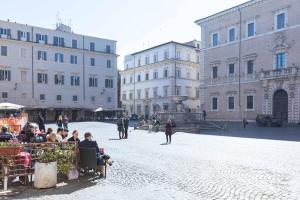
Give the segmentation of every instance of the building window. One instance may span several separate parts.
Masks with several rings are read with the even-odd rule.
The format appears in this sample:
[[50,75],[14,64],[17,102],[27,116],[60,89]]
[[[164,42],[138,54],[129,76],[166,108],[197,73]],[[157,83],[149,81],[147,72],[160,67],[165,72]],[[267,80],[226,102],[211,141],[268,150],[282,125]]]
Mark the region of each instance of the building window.
[[200,75],[199,71],[196,75],[196,79],[199,80],[200,80]]
[[[43,51],[38,51],[38,60],[41,60],[46,61],[47,59],[47,52]],[[57,57],[56,59],[58,59]]]
[[169,59],[169,50],[165,50],[164,53],[164,59]]
[[59,63],[63,63],[64,62],[64,58],[63,54],[59,53],[55,53],[55,62]]
[[112,102],[112,98],[111,97],[107,97],[107,103],[111,103]]
[[95,45],[92,41],[90,44],[90,51],[95,51]]
[[287,17],[285,12],[281,13],[280,13],[276,15],[276,28],[277,30],[282,29],[286,27]]
[[200,98],[200,90],[201,89],[197,88],[195,90],[195,96],[196,98]]
[[181,69],[176,69],[176,76],[177,78],[181,78]]
[[167,78],[168,76],[168,69],[164,69],[164,77]]
[[133,91],[134,90],[130,91],[129,96],[129,100],[132,100],[133,98]]
[[20,51],[20,57],[24,59],[26,59],[27,55],[27,49],[23,48],[21,48]]
[[5,38],[10,38],[11,34],[11,30],[6,28],[1,28],[0,26],[0,37]]
[[95,66],[95,58],[90,58],[90,66]]
[[133,81],[133,77],[131,75],[130,79],[130,83],[134,82]]
[[71,86],[80,86],[80,77],[78,76],[71,76],[70,81],[71,79]]
[[200,63],[200,56],[198,54],[196,58],[196,63]]
[[111,68],[111,60],[107,60],[107,68]]
[[123,83],[125,86],[126,82],[126,78],[123,78]]
[[62,99],[62,95],[57,95],[56,98],[57,101],[61,101]]
[[149,56],[146,56],[145,59],[145,64],[148,65],[149,63]]
[[213,35],[212,33],[212,46],[217,46],[219,43],[219,34],[218,33],[214,33]]
[[141,115],[142,111],[142,107],[141,104],[138,104],[137,107],[137,114],[140,115]]
[[8,92],[2,92],[2,97],[3,99],[7,99],[8,97]]
[[48,42],[48,36],[46,35],[40,34],[36,34],[36,42],[38,43],[47,44]]
[[158,87],[154,87],[156,88],[153,88],[153,97],[156,98],[158,97]]
[[1,46],[1,56],[7,56],[7,46]]
[[113,79],[105,79],[105,88],[113,88]]
[[254,61],[253,60],[249,60],[248,62],[247,60],[247,74],[253,74],[254,70]]
[[230,28],[228,34],[228,38],[229,42],[231,42],[235,41],[236,35],[236,29],[234,28]]
[[23,82],[23,83],[27,81],[27,71],[21,71],[21,82]]
[[181,54],[179,50],[177,51],[176,52],[176,59],[180,60],[181,58]]
[[29,32],[19,31],[18,32],[18,40],[26,41],[30,41],[30,33]]
[[153,73],[153,79],[158,79],[158,73],[159,72],[155,71]]
[[48,75],[44,73],[38,73],[37,76],[37,82],[41,84],[47,84],[48,82]]
[[284,53],[279,53],[277,54],[276,55],[276,68],[279,69],[286,67],[286,54]]
[[145,99],[148,99],[149,97],[149,89],[145,89]]
[[235,100],[233,96],[229,96],[231,97],[228,97],[228,110],[234,110],[235,106],[235,104],[234,100]]
[[76,102],[78,101],[78,96],[74,95],[73,97],[73,101]]
[[233,64],[229,64],[229,76],[235,75],[234,74],[235,68],[235,65]]
[[254,36],[255,34],[255,23],[253,22],[251,22],[247,24],[247,36],[250,37]]
[[216,66],[212,68],[212,77],[213,79],[217,79],[218,77],[218,67]]
[[149,80],[149,75],[148,71],[145,75],[145,79],[146,81]]
[[64,43],[64,38],[55,36],[53,38],[53,45],[56,46],[64,47],[65,46]]
[[165,112],[168,111],[168,104],[163,104],[163,109]]
[[176,96],[180,96],[181,94],[181,86],[176,86]]
[[64,85],[64,75],[60,74],[55,74],[54,77],[54,81],[55,85]]
[[40,100],[45,100],[46,98],[45,99],[45,94],[40,94]]
[[168,97],[168,94],[169,86],[164,86],[163,89],[164,93],[164,97]]
[[77,64],[77,56],[73,55],[71,55],[70,58],[71,64]]
[[153,57],[153,61],[154,63],[158,62],[158,53],[155,53]]
[[141,75],[138,75],[137,78],[137,82],[140,82],[141,80]]
[[97,82],[98,82],[97,78],[93,77],[90,77],[89,80],[89,87],[97,87]]
[[11,81],[11,71],[9,70],[0,70],[0,81]]
[[247,98],[247,104],[246,102],[247,106],[247,110],[253,110],[254,108],[254,97],[252,95],[248,95]]
[[91,96],[91,103],[94,104],[95,102],[95,96]]
[[218,98],[217,97],[213,97],[212,100],[212,109],[213,111],[217,111],[218,109]]
[[122,100],[124,100],[125,102],[126,98],[126,93],[123,93],[122,96]]
[[78,49],[77,48],[77,40],[73,39],[72,42],[72,48]]
[[137,90],[137,99],[140,100],[141,98],[141,89]]
[[141,66],[141,61],[142,60],[138,59],[138,66]]
[[111,46],[110,45],[106,45],[106,53],[111,53]]

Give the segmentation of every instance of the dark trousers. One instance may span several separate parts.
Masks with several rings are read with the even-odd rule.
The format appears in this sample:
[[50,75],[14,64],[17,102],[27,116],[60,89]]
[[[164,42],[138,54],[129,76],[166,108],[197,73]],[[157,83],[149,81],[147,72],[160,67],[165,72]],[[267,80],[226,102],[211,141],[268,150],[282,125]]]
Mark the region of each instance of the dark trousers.
[[166,134],[166,143],[171,143],[171,136],[173,135],[169,134]]
[[128,127],[125,126],[124,129],[125,137],[127,140],[128,136]]

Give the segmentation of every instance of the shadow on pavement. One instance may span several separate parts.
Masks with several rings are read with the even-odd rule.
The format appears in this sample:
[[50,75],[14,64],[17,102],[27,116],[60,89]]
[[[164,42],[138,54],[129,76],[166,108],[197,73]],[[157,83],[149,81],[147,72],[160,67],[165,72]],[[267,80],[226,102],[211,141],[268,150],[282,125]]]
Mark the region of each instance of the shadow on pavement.
[[10,196],[4,197],[7,199],[21,199],[34,198],[47,196],[65,194],[70,194],[86,188],[101,184],[104,184],[105,179],[99,177],[95,177],[88,175],[81,177],[77,180],[71,181],[59,182],[55,188],[43,189],[36,189],[32,187],[27,187],[29,188],[25,190],[18,194]]
[[241,123],[230,123],[228,126],[228,130],[222,131],[223,130],[205,131],[201,131],[200,134],[207,135],[221,136],[230,137],[237,137],[246,138],[261,139],[274,140],[293,141],[300,142],[300,126],[294,125],[296,126],[286,126],[278,128],[276,127],[257,127],[255,123],[250,123],[245,130],[244,128],[243,128]]

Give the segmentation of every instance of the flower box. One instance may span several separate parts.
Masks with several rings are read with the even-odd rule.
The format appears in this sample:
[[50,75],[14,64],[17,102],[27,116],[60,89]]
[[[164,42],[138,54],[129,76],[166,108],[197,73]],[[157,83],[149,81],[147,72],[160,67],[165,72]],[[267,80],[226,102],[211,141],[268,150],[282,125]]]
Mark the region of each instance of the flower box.
[[16,146],[0,146],[0,156],[15,156],[19,154],[22,150],[22,146],[20,145]]

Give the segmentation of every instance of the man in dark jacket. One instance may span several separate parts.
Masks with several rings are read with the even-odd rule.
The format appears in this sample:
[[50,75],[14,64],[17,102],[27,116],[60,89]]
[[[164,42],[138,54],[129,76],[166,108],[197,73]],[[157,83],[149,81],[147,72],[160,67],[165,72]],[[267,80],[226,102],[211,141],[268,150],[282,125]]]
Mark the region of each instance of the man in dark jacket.
[[105,164],[104,160],[107,160],[107,162],[110,166],[112,163],[113,162],[108,160],[111,158],[107,155],[103,154],[101,155],[99,148],[99,147],[96,141],[92,141],[92,135],[90,132],[86,132],[84,135],[84,137],[85,139],[79,143],[79,148],[95,148],[96,150],[97,167],[97,171],[99,172],[101,177],[103,177],[105,173]]
[[45,132],[46,130],[45,129],[44,118],[40,115],[42,114],[38,114],[37,121],[39,128],[39,130]]
[[128,137],[128,133],[129,121],[129,117],[126,115],[124,118],[124,125],[125,139],[129,138]]
[[8,133],[8,128],[5,126],[3,126],[0,134],[0,142],[6,142],[13,139],[13,136],[12,135]]

